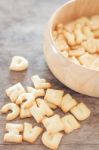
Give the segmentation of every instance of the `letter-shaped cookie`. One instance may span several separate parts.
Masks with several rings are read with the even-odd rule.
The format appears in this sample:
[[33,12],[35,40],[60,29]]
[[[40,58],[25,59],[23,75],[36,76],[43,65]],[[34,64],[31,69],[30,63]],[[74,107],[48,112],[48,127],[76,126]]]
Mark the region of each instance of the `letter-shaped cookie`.
[[75,20],[75,22],[76,25],[79,24],[82,26],[88,26],[90,22],[89,18],[87,17],[81,17]]
[[67,115],[65,115],[62,119],[62,121],[64,125],[64,131],[67,133],[69,133],[76,129],[80,128],[80,124],[79,123],[73,116],[74,115],[69,114]]
[[33,93],[35,96],[35,98],[44,96],[45,94],[45,93],[44,89],[36,89],[31,87],[27,87],[27,91],[30,93]]
[[88,39],[88,40],[82,43],[82,45],[85,49],[86,51],[93,54],[94,53],[97,51],[96,40],[95,38],[91,37],[89,38]]
[[74,50],[70,50],[69,52],[69,56],[73,57],[72,56],[78,57],[84,54],[85,52],[84,48],[82,47],[79,48]]
[[55,40],[55,45],[57,49],[61,51],[68,50],[69,48],[69,47],[65,39],[64,40],[64,35],[62,34],[57,37],[59,38]]
[[84,103],[81,103],[79,104],[73,108],[71,109],[71,113],[79,120],[81,121],[86,119],[90,116],[90,112],[91,113],[89,109]]
[[20,143],[22,143],[22,135],[20,134],[19,133],[23,131],[23,125],[21,124],[17,124],[7,123],[6,126],[6,131],[8,131],[8,133],[5,133],[4,137],[4,141],[7,142]]
[[87,39],[86,38],[85,36],[80,29],[75,29],[74,32],[75,36],[76,44],[81,44],[83,40]]
[[90,28],[91,27],[85,26],[84,25],[82,29],[84,34],[87,38],[92,37],[93,37],[93,33]]
[[90,67],[93,62],[96,58],[96,56],[88,53],[85,53],[85,54],[79,57],[79,62],[83,65],[89,67]]
[[60,106],[62,99],[63,93],[64,95],[64,91],[62,90],[48,89],[47,88],[46,94],[44,98],[46,101],[58,106]]
[[34,94],[30,93],[25,93],[21,94],[18,98],[16,102],[16,104],[22,104],[24,100],[25,101],[27,101],[23,103],[25,104],[23,104],[25,108],[28,108],[32,106],[34,101],[35,101],[35,97]]
[[76,44],[75,38],[74,34],[66,31],[64,31],[64,35],[69,45],[72,46]]
[[33,105],[30,109],[30,111],[34,118],[38,123],[42,121],[42,119],[46,116],[52,116],[54,113],[45,101],[41,99],[37,99],[35,104],[33,104]]
[[31,79],[33,83],[35,88],[38,89],[46,89],[51,87],[51,84],[44,79],[42,79],[37,75],[35,75],[31,77]]
[[20,109],[19,109],[18,105],[17,105],[13,103],[7,103],[9,104],[5,104],[1,109],[1,113],[6,113],[10,110],[13,112],[11,112],[7,115],[6,120],[12,120],[16,118],[19,114],[20,113]]
[[57,115],[57,114],[49,118],[45,117],[42,121],[42,122],[44,126],[48,132],[53,134],[61,131],[64,130],[64,126],[62,121],[59,115]]
[[57,108],[57,106],[49,102],[48,103],[45,99],[45,101],[52,110],[53,108],[53,110]]
[[75,99],[74,100],[70,94],[66,94],[62,99],[62,101],[60,107],[61,108],[63,112],[67,112],[71,109],[76,105],[77,105],[77,101]]
[[17,71],[22,71],[26,69],[27,69],[28,65],[28,61],[23,57],[19,56],[14,56],[12,59],[10,66],[10,70]]
[[51,134],[47,132],[44,132],[42,136],[42,141],[45,146],[53,150],[59,149],[58,148],[58,147],[62,138],[63,134],[61,133]]
[[18,83],[12,86],[7,89],[6,88],[6,93],[9,98],[10,98],[12,102],[16,102],[17,99],[20,94],[25,93],[25,89],[23,87],[21,83]]
[[23,140],[31,143],[34,143],[41,133],[42,133],[43,129],[37,126],[36,126],[32,128],[32,124],[28,123],[24,123],[24,127],[23,136]]
[[99,29],[99,15],[95,15],[91,17],[90,22],[90,26],[93,31]]
[[24,106],[24,102],[22,105],[21,103],[20,113],[20,117],[21,119],[25,118],[32,117],[32,113],[31,115],[30,110],[29,108],[25,108]]

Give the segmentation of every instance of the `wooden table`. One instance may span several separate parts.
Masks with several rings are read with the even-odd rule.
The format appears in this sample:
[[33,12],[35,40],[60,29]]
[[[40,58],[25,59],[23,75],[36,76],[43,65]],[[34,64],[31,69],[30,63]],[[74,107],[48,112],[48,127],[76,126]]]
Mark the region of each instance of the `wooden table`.
[[[48,68],[44,59],[43,50],[43,34],[46,27],[46,24],[53,11],[60,5],[67,0],[40,0],[42,1],[36,0],[2,0],[0,3],[0,107],[4,105],[5,103],[10,102],[9,98],[5,94],[5,89],[15,83],[20,82],[25,86],[32,85],[30,77],[35,74],[39,74],[42,77],[46,78],[52,83],[54,88],[59,89],[64,89],[66,93],[71,93],[73,97],[77,99],[79,102],[82,101],[86,103],[91,110],[91,117],[85,121],[81,122],[81,129],[75,131],[68,135],[65,135],[63,138],[59,148],[61,150],[99,150],[99,101],[97,97],[97,99],[82,95],[71,90],[60,83],[52,74]],[[28,150],[32,149],[37,150],[44,150],[48,149],[42,145],[40,138],[36,141],[34,145],[28,143],[16,144],[8,144],[3,142],[3,136],[5,132],[4,130],[6,124],[5,115],[0,115],[0,150]],[[28,60],[30,64],[28,70],[20,73],[12,72],[9,71],[9,66],[11,59],[13,55],[18,55],[25,56]],[[17,119],[11,122],[22,122],[26,121],[31,122],[35,125],[35,121],[32,119],[25,119],[23,120]]]

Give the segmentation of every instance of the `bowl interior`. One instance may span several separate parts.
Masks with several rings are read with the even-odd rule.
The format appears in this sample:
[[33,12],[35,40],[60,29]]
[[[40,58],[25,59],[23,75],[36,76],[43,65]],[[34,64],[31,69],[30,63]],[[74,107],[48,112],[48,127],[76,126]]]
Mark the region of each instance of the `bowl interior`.
[[56,24],[61,23],[65,24],[74,20],[82,16],[90,16],[94,15],[99,14],[99,0],[70,0],[70,1],[66,3],[56,11],[51,19],[50,30],[51,28],[50,32],[52,33],[52,30],[55,28]]

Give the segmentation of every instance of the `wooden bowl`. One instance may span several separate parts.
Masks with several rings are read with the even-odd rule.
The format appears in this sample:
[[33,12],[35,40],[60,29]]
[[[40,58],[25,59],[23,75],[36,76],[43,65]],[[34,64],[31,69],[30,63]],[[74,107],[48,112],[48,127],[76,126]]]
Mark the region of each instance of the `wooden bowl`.
[[52,38],[52,31],[58,22],[59,23],[67,23],[82,16],[91,16],[97,14],[99,14],[99,0],[73,0],[66,3],[55,12],[51,18],[48,24],[46,31],[44,45],[44,52],[46,60],[47,63],[50,69],[56,78],[60,81],[65,85],[70,88],[80,93],[91,96],[98,97],[99,97],[99,71],[93,70],[83,66],[75,64],[70,60],[68,58],[64,58],[57,49],[54,44],[54,42]]

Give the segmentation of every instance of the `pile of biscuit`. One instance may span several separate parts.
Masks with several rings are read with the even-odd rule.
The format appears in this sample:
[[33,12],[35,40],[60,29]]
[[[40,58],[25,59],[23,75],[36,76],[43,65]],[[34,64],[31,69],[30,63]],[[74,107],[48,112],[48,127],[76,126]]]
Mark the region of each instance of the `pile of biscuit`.
[[[52,89],[52,86],[50,82],[49,82],[45,79],[39,77],[39,75],[35,75],[31,77],[31,79],[34,85],[34,87],[28,87],[24,88],[21,83],[17,83],[6,89],[6,93],[9,98],[11,102],[8,103],[4,105],[1,109],[1,113],[8,113],[6,119],[6,120],[11,121],[17,118],[17,117],[21,118],[21,119],[30,117],[34,119],[37,123],[36,127],[30,123],[26,122],[22,123],[24,124],[8,123],[6,125],[6,129],[7,133],[5,133],[4,138],[4,142],[9,142],[22,143],[22,141],[25,141],[30,143],[34,143],[38,137],[42,134],[42,135],[41,139],[43,144],[47,147],[51,149],[57,149],[62,138],[64,134],[64,133],[68,134],[76,129],[80,128],[80,121],[82,121],[86,119],[90,116],[90,111],[88,107],[83,103],[78,103],[75,99],[74,100],[70,94],[65,94],[63,90]],[[12,62],[10,66],[10,70],[16,71],[21,71],[27,68],[29,64],[25,60],[25,59],[21,57],[15,56],[12,60]],[[62,118],[59,114],[57,114],[53,111],[56,109],[59,108],[63,111],[64,115]],[[40,126],[43,125],[43,127]]]
[[85,66],[89,68],[94,69],[99,71],[99,15],[94,15],[96,16],[86,17],[82,17],[75,20],[65,25],[61,24],[57,24],[55,28],[52,33],[53,34],[53,38],[55,43],[55,45],[57,48],[65,58],[68,58],[75,63],[81,65]]

